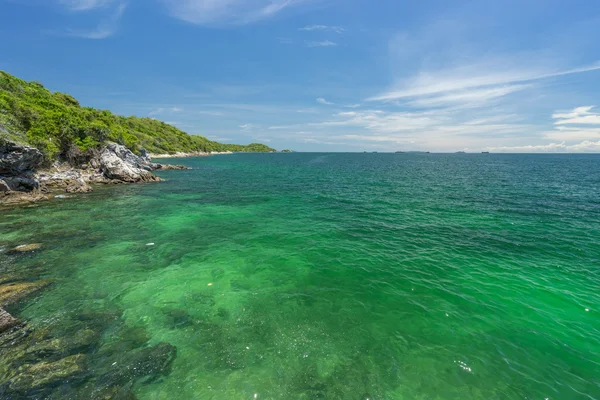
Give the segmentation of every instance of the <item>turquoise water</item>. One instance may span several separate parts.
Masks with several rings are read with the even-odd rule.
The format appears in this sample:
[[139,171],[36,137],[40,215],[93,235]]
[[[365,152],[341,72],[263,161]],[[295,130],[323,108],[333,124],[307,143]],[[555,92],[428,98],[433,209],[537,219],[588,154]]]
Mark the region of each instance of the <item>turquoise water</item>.
[[[73,312],[110,310],[118,316],[98,326],[102,336],[99,346],[89,351],[89,369],[100,371],[102,349],[119,343],[125,352],[167,341],[178,349],[170,374],[151,381],[136,379],[127,387],[141,399],[600,399],[600,155],[292,154],[245,154],[176,160],[195,169],[160,173],[166,182],[157,184],[104,187],[87,196],[55,201],[34,207],[3,210],[0,216],[0,249],[24,243],[42,243],[44,249],[30,256],[0,256],[0,272],[17,272],[54,280],[54,284],[37,298],[15,310],[33,326],[78,326]],[[78,399],[78,383],[68,381],[54,391]],[[126,340],[124,333],[134,331],[141,340]]]

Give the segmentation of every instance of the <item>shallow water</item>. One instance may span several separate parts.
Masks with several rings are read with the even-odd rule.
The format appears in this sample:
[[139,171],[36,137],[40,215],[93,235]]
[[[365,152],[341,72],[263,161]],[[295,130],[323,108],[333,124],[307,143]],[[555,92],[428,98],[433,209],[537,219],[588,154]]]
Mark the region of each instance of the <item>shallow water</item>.
[[[15,310],[37,328],[53,324],[71,328],[81,322],[70,317],[75,311],[112,310],[119,316],[102,326],[100,347],[120,345],[126,350],[166,342],[178,348],[170,374],[154,381],[136,381],[131,390],[142,399],[600,399],[600,155],[294,154],[242,154],[170,161],[191,166],[193,171],[163,171],[164,183],[100,188],[93,193],[28,208],[3,209],[0,221],[0,272],[28,271],[29,277],[53,279],[55,283],[40,296]],[[4,250],[22,243],[43,243],[43,250],[32,255],[8,256]],[[77,398],[77,384],[65,381],[59,391]],[[136,332],[142,340],[128,340],[124,332]],[[93,372],[99,362],[92,357],[89,367]]]

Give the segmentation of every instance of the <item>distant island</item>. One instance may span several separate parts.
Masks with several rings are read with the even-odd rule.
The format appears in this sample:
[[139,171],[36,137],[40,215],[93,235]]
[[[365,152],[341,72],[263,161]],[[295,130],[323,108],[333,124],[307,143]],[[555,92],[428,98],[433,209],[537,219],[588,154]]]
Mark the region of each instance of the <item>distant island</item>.
[[295,152],[293,150],[285,149],[280,151],[282,152],[280,153],[291,153]]

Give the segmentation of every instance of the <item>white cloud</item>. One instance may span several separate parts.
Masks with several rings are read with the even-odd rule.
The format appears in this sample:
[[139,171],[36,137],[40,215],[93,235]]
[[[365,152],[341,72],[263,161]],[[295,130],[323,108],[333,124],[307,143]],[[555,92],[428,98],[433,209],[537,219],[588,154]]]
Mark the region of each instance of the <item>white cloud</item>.
[[332,105],[335,103],[331,102],[328,101],[324,98],[321,97],[316,99],[316,102],[325,105]]
[[552,118],[558,120],[554,123],[557,125],[600,125],[600,114],[589,112],[595,107],[591,106],[581,106],[583,107],[578,107],[568,112],[560,112],[553,114]]
[[593,153],[600,152],[600,140],[596,141],[591,141],[587,140],[576,144],[568,145],[564,142],[541,145],[512,146],[492,147],[486,149],[490,151],[501,152],[535,153],[582,153],[591,152]]
[[536,81],[553,77],[585,72],[600,70],[600,64],[565,70],[553,71],[543,67],[529,67],[526,62],[515,63],[511,64],[503,63],[497,60],[489,60],[448,70],[432,71],[421,71],[414,76],[400,83],[393,89],[368,99],[372,101],[390,101],[415,97],[448,93],[468,93],[468,90],[506,86],[510,87],[516,84]]
[[301,28],[299,28],[299,30],[304,31],[329,31],[337,33],[341,33],[345,32],[345,29],[341,27],[336,26],[318,25],[308,25]]
[[321,41],[314,41],[306,42],[306,46],[311,47],[333,47],[338,46],[338,44],[334,42],[328,40],[325,40]]
[[551,116],[554,120],[555,127],[553,131],[544,132],[544,137],[548,139],[564,141],[586,140],[595,139],[600,139],[600,114],[592,112],[594,106],[580,106],[568,111],[557,111]]
[[80,30],[68,29],[65,35],[69,36],[90,39],[104,39],[114,35],[118,29],[118,25],[126,9],[126,3],[122,3],[117,6],[112,15],[108,18],[100,23],[97,27],[91,30]]
[[407,103],[407,105],[424,108],[433,107],[456,106],[460,105],[467,106],[482,106],[486,104],[490,101],[531,87],[532,85],[523,84],[521,85],[510,85],[486,88],[480,89],[466,90],[433,96],[420,97]]
[[357,104],[359,103],[355,104],[351,104],[345,105],[342,107],[349,108],[357,108],[361,107],[361,104]]
[[116,0],[60,0],[60,3],[68,8],[73,11],[86,11],[106,6],[114,2]]
[[221,24],[225,23],[242,24],[254,22],[271,17],[287,8],[294,7],[309,0],[199,0],[162,0],[167,7],[171,15],[187,22],[203,25]]

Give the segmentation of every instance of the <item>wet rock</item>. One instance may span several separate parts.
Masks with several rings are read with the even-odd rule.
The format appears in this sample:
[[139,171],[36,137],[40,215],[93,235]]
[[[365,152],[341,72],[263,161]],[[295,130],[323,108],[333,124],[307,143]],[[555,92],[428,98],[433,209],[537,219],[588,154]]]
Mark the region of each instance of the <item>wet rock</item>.
[[10,191],[8,192],[0,192],[0,205],[11,206],[28,204],[43,201],[48,199],[48,196],[42,193],[35,191],[27,193],[27,192]]
[[43,244],[35,243],[33,244],[20,245],[12,249],[11,252],[15,252],[20,253],[29,252],[41,249]]
[[48,286],[51,283],[47,281],[39,281],[37,282],[15,282],[3,285],[0,286],[0,306],[4,306],[16,303],[39,291]]
[[151,173],[158,166],[136,155],[124,146],[112,143],[106,146],[101,153],[99,159],[100,168],[106,178],[119,181],[132,183],[160,181],[160,179]]
[[18,357],[31,356],[35,356],[36,358],[47,357],[58,354],[65,355],[79,353],[88,350],[100,341],[100,334],[90,329],[83,329],[70,336],[50,339],[41,341],[37,340],[33,340],[31,344],[24,349],[22,354]]
[[88,193],[94,190],[93,189],[90,185],[88,185],[84,179],[80,178],[79,179],[71,181],[68,183],[66,189],[65,189],[67,193]]
[[72,379],[85,373],[86,369],[86,355],[78,354],[61,359],[57,361],[49,362],[42,362],[35,364],[25,365],[19,368],[15,375],[9,382],[9,387],[12,391],[24,393],[63,382],[66,380]]
[[18,320],[13,317],[7,312],[1,308],[0,309],[0,333],[2,333],[18,324]]
[[157,166],[156,170],[191,170],[192,168],[186,166],[180,165],[160,164],[156,164]]

